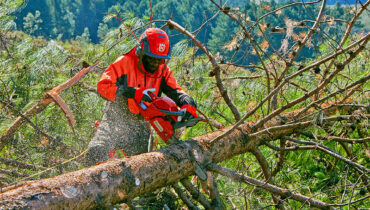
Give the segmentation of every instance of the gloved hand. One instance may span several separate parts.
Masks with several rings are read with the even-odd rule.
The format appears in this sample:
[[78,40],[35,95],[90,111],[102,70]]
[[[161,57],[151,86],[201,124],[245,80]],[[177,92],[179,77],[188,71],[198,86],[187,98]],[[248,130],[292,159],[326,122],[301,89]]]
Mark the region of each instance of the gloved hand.
[[152,101],[150,95],[149,97],[148,91],[153,92],[157,91],[156,90],[155,88],[151,88],[141,87],[136,89],[134,98],[137,103],[140,103],[142,101],[150,102]]
[[180,109],[180,111],[184,111],[185,113],[186,114],[182,117],[181,121],[184,121],[182,122],[195,118],[197,118],[196,108],[193,106],[189,104],[187,104],[183,105]]
[[136,88],[128,86],[127,83],[127,79],[126,81],[125,77],[121,77],[117,79],[116,84],[117,88],[116,95],[120,95],[124,96],[128,98],[134,98],[135,94]]

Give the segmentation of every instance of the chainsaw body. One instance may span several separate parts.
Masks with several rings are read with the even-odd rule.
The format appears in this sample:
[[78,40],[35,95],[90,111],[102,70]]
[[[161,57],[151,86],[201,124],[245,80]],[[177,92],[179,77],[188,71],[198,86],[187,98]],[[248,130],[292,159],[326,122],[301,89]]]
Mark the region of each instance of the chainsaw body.
[[140,102],[139,105],[140,109],[140,113],[146,121],[148,121],[158,134],[166,143],[169,138],[173,136],[174,132],[174,128],[173,126],[178,120],[178,116],[180,116],[184,113],[178,111],[176,103],[171,99],[167,97],[159,97],[152,93],[153,92],[148,92],[148,94],[152,100],[152,102]]
[[[184,116],[185,112],[183,110],[179,111],[175,102],[171,99],[167,97],[157,97],[153,92],[146,91],[144,94],[148,95],[151,98],[152,102],[142,102],[138,103],[140,109],[140,113],[144,118],[145,120],[149,122],[151,126],[155,129],[159,136],[164,140],[166,144],[170,144],[180,142],[174,135],[174,129],[189,126],[194,126],[198,121],[199,123],[200,118],[194,118],[185,122],[180,122],[179,116]],[[194,172],[201,180],[205,181],[207,178],[207,173],[198,161],[194,158],[194,154],[189,150],[189,157],[196,163]]]

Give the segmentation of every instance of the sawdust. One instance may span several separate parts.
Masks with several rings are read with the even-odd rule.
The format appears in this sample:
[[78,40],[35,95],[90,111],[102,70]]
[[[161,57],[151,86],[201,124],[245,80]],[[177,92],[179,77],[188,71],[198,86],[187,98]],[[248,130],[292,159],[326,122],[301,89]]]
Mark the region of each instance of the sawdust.
[[99,126],[95,135],[89,144],[89,150],[87,154],[87,161],[89,165],[92,165],[99,161],[103,161],[109,159],[109,151],[115,149],[123,149],[126,155],[131,156],[147,152],[148,148],[148,142],[150,134],[148,123],[139,115],[134,114],[129,111],[127,103],[127,98],[121,97],[117,97],[115,102],[107,101],[104,106],[104,114]]

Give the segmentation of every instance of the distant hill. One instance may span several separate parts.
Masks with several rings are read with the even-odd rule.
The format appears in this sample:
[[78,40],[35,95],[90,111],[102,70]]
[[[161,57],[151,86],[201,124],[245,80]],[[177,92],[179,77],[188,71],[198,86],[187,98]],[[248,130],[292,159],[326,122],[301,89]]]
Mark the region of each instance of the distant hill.
[[[367,1],[365,0],[327,0],[327,5],[334,5],[338,2],[342,5],[352,5],[359,4],[361,1],[361,4],[363,4]],[[307,0],[306,2],[308,2]]]

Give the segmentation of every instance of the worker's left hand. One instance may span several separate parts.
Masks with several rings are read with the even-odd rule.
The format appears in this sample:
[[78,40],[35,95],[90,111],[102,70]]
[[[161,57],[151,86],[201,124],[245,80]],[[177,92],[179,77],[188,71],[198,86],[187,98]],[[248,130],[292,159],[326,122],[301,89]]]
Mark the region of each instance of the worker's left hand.
[[180,111],[184,111],[185,113],[186,114],[182,117],[181,121],[184,122],[191,119],[196,118],[197,118],[196,108],[193,106],[189,104],[187,104],[183,105],[180,109]]

